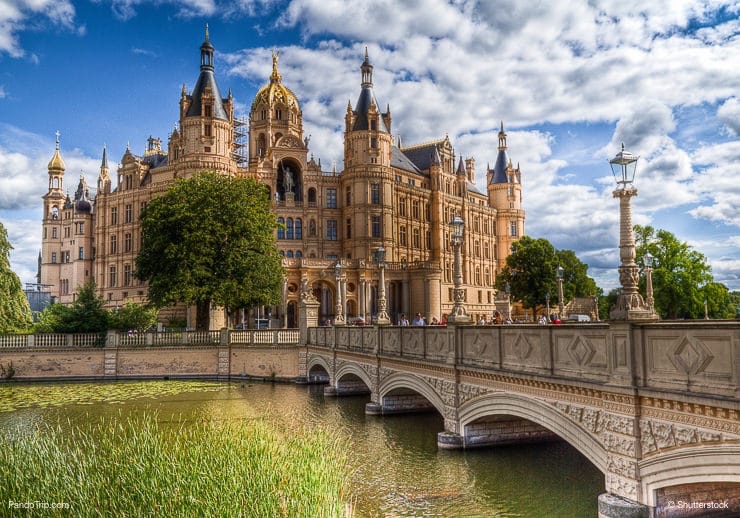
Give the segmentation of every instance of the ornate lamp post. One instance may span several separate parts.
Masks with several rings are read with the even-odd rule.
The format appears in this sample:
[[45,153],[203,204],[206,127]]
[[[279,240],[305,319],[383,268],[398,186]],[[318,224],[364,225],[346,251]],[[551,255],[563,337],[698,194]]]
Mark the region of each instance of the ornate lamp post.
[[620,257],[621,263],[618,270],[622,291],[615,306],[611,309],[610,318],[617,320],[648,319],[657,319],[657,315],[654,310],[645,303],[638,291],[638,267],[635,261],[635,242],[632,229],[630,201],[632,197],[637,195],[637,190],[632,186],[639,157],[625,150],[622,143],[622,149],[613,159],[609,160],[618,188],[613,192],[613,196],[620,199]]
[[545,297],[546,299],[546,316],[549,323],[550,317],[550,296],[549,292],[547,292]]
[[335,266],[336,293],[335,300],[335,311],[334,326],[341,326],[345,325],[345,318],[343,312],[343,308],[341,292],[342,272],[342,267],[340,262],[338,261]]
[[464,221],[459,216],[455,216],[449,224],[451,238],[451,242],[454,252],[453,278],[454,288],[454,306],[448,318],[448,322],[452,324],[468,324],[472,323],[472,318],[468,315],[464,306],[465,292],[461,287],[463,279],[462,272],[461,246],[463,242],[464,228]]
[[385,283],[384,272],[386,250],[381,245],[374,253],[374,258],[379,267],[378,303],[378,313],[376,321],[377,325],[388,325],[391,323],[390,318],[387,312],[387,303],[385,293]]
[[557,279],[558,287],[558,316],[562,321],[564,311],[563,294],[564,268],[559,265],[556,270]]
[[600,321],[599,310],[599,300],[598,295],[593,295],[592,299],[594,304],[594,309],[596,320],[596,321]]
[[708,314],[708,300],[706,299],[704,299],[704,319],[709,319]]

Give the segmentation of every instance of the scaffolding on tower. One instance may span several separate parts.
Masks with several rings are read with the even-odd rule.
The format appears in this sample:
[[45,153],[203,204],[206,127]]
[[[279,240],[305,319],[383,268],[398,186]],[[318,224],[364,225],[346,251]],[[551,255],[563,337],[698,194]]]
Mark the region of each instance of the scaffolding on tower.
[[242,117],[234,117],[234,149],[232,153],[232,157],[237,163],[239,167],[247,167],[249,156],[248,127],[248,119],[242,116]]

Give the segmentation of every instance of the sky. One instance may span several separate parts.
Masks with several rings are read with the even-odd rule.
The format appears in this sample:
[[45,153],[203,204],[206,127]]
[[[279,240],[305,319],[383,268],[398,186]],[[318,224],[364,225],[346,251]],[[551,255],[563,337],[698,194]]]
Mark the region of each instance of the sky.
[[449,136],[458,156],[476,159],[476,184],[484,189],[486,164],[495,164],[500,123],[506,127],[509,157],[521,166],[526,235],[549,240],[557,249],[573,250],[605,293],[618,286],[619,205],[611,195],[616,186],[608,162],[622,147],[639,156],[635,183],[639,195],[632,199],[633,223],[667,230],[706,257],[715,280],[740,291],[740,1],[644,0],[555,0],[548,2],[513,0],[240,0],[232,3],[215,0],[0,0],[0,220],[9,232],[12,268],[24,282],[34,282],[41,241],[42,196],[48,188],[47,168],[59,130],[61,154],[66,164],[65,188],[74,191],[81,174],[94,187],[105,145],[112,170],[129,144],[134,153],[143,154],[149,135],[166,140],[177,121],[182,85],[191,91],[197,78],[206,23],[214,46],[216,75],[222,95],[233,92],[237,114],[246,117],[257,90],[269,81],[272,51],[279,51],[283,81],[299,98],[311,153],[327,170],[342,169],[344,115],[349,101],[354,105],[360,92],[360,67],[367,47],[374,70],[374,88],[380,107],[391,106],[394,132],[406,146]]

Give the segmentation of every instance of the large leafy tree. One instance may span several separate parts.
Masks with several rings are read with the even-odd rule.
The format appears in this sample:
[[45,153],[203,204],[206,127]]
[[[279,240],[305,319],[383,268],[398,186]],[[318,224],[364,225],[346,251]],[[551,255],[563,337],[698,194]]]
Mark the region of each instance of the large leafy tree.
[[528,236],[524,236],[513,244],[512,252],[507,258],[506,263],[496,280],[496,288],[503,291],[508,283],[513,300],[521,303],[523,307],[532,309],[532,315],[536,314],[537,308],[545,305],[546,298],[549,293],[551,307],[557,305],[558,290],[557,277],[557,267],[561,266],[564,271],[563,291],[565,301],[578,297],[590,296],[601,293],[594,280],[587,276],[587,265],[579,260],[572,250],[556,250],[550,242],[543,238],[535,239]]
[[142,332],[147,330],[156,324],[158,311],[153,307],[132,302],[127,302],[124,306],[112,312],[110,320],[110,327],[119,330],[134,330]]
[[198,306],[196,328],[207,329],[210,304],[222,306],[228,310],[279,303],[283,271],[275,240],[276,218],[271,211],[268,188],[251,179],[233,178],[210,172],[202,172],[188,179],[176,181],[165,194],[152,200],[142,214],[143,245],[136,261],[136,276],[149,284],[149,300],[158,307],[180,302]]
[[13,247],[9,243],[5,226],[0,222],[0,333],[8,333],[28,330],[33,322],[30,308],[22,288],[20,280],[10,267],[9,254]]
[[[652,280],[656,310],[661,317],[670,319],[685,318],[704,318],[704,301],[706,301],[710,318],[730,318],[735,315],[732,306],[732,298],[726,286],[714,282],[706,257],[698,251],[692,249],[687,243],[679,241],[672,233],[664,230],[656,230],[652,227],[636,225],[634,229],[636,238],[636,262],[641,265],[647,251],[654,257]],[[645,279],[643,277],[640,282],[644,292]]]
[[34,328],[38,332],[71,333],[104,333],[108,330],[110,315],[104,308],[105,302],[103,298],[96,294],[96,286],[94,281],[91,277],[86,283],[77,290],[77,295],[72,305],[54,304],[47,307],[41,314]]

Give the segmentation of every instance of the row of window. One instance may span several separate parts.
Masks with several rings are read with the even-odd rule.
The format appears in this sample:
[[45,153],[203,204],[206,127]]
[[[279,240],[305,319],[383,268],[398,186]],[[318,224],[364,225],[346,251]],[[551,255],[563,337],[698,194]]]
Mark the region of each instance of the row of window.
[[[131,233],[125,233],[123,243],[123,252],[126,253],[133,251],[133,237]],[[118,235],[112,234],[109,239],[109,254],[114,254],[118,253]]]
[[[123,267],[123,282],[122,286],[131,286],[133,281],[133,272],[131,264],[125,264]],[[109,273],[108,286],[112,288],[118,286],[118,271],[116,265],[111,265],[109,268]]]
[[302,253],[300,250],[296,250],[295,252],[291,250],[283,251],[282,250],[279,252],[282,257],[291,258],[303,258]]
[[[124,223],[132,223],[134,220],[133,204],[126,204],[124,207]],[[118,222],[118,207],[110,207],[109,224],[111,225],[116,225]],[[140,213],[146,208],[147,202],[140,202]]]
[[[480,266],[476,266],[473,273],[474,277],[474,284],[479,286],[483,285],[492,287],[494,284],[494,280],[491,275],[491,270],[487,267],[482,271]],[[445,282],[450,283],[453,279],[453,263],[448,260],[445,264],[445,270],[444,272]],[[467,269],[463,267],[463,283],[468,283]],[[480,276],[482,272],[484,276]]]

